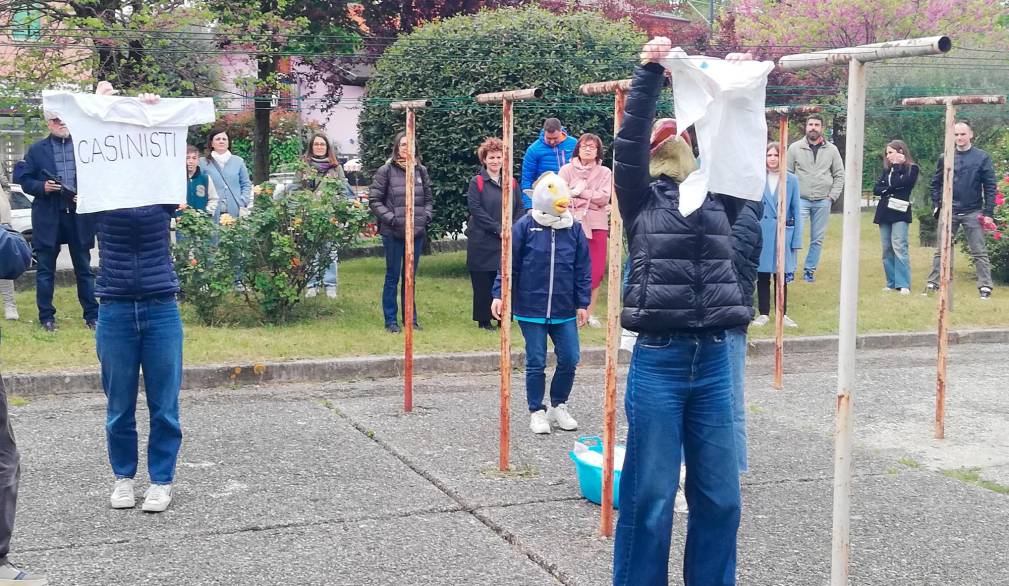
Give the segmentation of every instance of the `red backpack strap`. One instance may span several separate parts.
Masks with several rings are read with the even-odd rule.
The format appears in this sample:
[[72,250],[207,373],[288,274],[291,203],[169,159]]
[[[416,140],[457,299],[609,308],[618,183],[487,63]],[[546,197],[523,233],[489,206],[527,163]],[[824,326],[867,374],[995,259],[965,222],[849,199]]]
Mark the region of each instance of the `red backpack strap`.
[[478,192],[482,194],[484,190],[484,181],[482,175],[477,175],[476,178],[476,182],[478,190]]

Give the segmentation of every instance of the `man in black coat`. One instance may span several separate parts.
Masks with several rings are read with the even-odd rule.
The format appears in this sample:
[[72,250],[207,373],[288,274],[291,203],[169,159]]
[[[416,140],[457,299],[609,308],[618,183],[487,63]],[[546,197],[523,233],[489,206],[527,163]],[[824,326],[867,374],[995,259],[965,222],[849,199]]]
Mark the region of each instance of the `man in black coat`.
[[36,294],[40,325],[47,331],[56,331],[56,311],[52,302],[55,284],[56,261],[62,244],[68,245],[76,279],[78,299],[82,307],[85,326],[94,330],[97,318],[98,305],[94,295],[94,274],[90,265],[90,251],[94,243],[93,229],[85,216],[78,216],[76,209],[76,164],[72,139],[65,124],[54,114],[46,112],[45,116],[50,135],[32,145],[28,150],[23,161],[16,163],[13,179],[27,193],[34,197],[32,209],[32,243],[37,255]]

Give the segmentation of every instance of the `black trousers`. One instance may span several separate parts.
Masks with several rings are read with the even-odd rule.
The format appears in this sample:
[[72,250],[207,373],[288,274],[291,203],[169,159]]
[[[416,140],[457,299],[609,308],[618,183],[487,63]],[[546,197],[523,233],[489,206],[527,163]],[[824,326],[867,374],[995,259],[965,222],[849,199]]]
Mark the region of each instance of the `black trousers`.
[[[758,306],[758,313],[761,315],[769,315],[771,295],[771,289],[770,285],[771,281],[772,273],[758,272],[757,286]],[[784,285],[784,294],[783,313],[787,313],[787,291],[788,287],[786,282]],[[777,275],[773,273],[775,284],[777,283]]]
[[473,294],[472,319],[478,322],[489,322],[493,319],[490,310],[491,303],[493,299],[492,292],[497,273],[496,271],[470,271]]
[[14,524],[16,504],[20,474],[19,456],[9,418],[7,397],[2,378],[0,376],[0,564],[6,563]]

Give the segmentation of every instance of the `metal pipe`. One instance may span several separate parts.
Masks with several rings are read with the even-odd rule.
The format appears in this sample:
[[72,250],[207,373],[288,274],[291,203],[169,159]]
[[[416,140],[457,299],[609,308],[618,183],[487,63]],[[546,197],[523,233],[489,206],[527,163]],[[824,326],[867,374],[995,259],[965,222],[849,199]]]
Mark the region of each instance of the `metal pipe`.
[[582,84],[579,88],[579,93],[589,96],[614,94],[621,91],[625,92],[630,89],[632,79],[623,79],[608,81]]
[[852,459],[852,393],[855,382],[855,367],[861,215],[861,194],[863,158],[866,83],[864,61],[850,60],[849,71],[846,138],[848,159],[845,169],[841,271],[837,387],[835,430],[835,444],[831,586],[848,586],[850,545],[850,499],[853,468]]
[[499,470],[506,471],[510,469],[510,436],[511,338],[512,217],[513,195],[513,102],[509,99],[503,99],[502,104],[503,166],[502,172],[501,231],[501,296],[502,304],[500,326],[500,402]]
[[406,131],[407,145],[405,195],[406,200],[404,276],[404,297],[403,301],[404,331],[404,411],[410,413],[413,407],[413,365],[414,281],[414,271],[415,187],[416,160],[415,151],[415,112],[413,108],[406,108]]
[[390,103],[390,108],[394,110],[409,110],[429,107],[432,105],[432,101],[428,99],[422,99],[418,100],[399,101]]
[[539,88],[525,89],[479,94],[474,97],[478,103],[485,104],[502,103],[506,100],[513,101],[518,101],[532,99],[538,99],[543,97],[543,90]]
[[862,63],[888,59],[931,55],[945,53],[951,49],[952,43],[948,36],[929,37],[883,42],[852,47],[827,50],[810,53],[787,55],[779,59],[778,66],[785,70],[791,70],[834,65],[850,60],[856,60]]

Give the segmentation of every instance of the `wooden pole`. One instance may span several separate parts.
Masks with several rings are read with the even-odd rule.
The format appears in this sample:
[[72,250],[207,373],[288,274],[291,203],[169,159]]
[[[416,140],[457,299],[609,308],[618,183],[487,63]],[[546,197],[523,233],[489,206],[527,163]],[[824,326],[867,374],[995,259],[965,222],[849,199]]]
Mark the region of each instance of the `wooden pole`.
[[415,100],[413,101],[394,102],[391,106],[393,110],[406,110],[406,131],[407,147],[405,193],[406,202],[404,270],[403,274],[404,284],[403,311],[404,319],[404,411],[408,413],[413,410],[413,366],[414,302],[414,264],[415,243],[414,239],[415,215],[416,131],[415,109],[430,106],[430,100]]
[[860,214],[865,112],[865,63],[879,60],[944,53],[953,46],[948,36],[880,43],[783,57],[779,61],[779,68],[791,70],[834,65],[848,61],[849,71],[847,115],[847,155],[845,174],[838,354],[837,398],[836,402],[831,586],[848,586],[850,550],[850,504],[852,471],[852,392],[856,376],[855,353],[857,330],[858,266],[860,243]]
[[[608,249],[607,330],[605,365],[603,432],[603,472],[601,513],[599,533],[602,537],[613,537],[613,524],[614,448],[616,440],[616,415],[617,371],[619,355],[620,329],[619,319],[622,278],[622,239],[623,235],[622,220],[619,212],[615,181],[611,185],[611,204]],[[622,125],[627,90],[629,90],[631,80],[627,79],[581,85],[580,92],[585,95],[614,94],[614,138]]]
[[952,306],[952,195],[955,155],[954,130],[956,115],[956,104],[1004,104],[1006,100],[1005,96],[941,96],[939,97],[909,98],[902,100],[902,105],[911,106],[946,105],[945,124],[942,201],[939,219],[940,255],[940,276],[938,302],[937,361],[934,438],[944,440],[944,406],[947,381],[949,312]]
[[501,260],[500,267],[502,304],[500,326],[500,375],[499,408],[500,427],[499,434],[499,470],[506,471],[510,469],[510,402],[511,380],[511,303],[512,245],[513,167],[514,163],[513,134],[513,101],[542,98],[543,92],[538,88],[481,94],[474,97],[477,102],[483,104],[501,103],[502,107],[502,137],[503,147],[501,229]]
[[774,379],[771,387],[780,391],[783,387],[783,352],[785,283],[784,283],[786,247],[785,239],[786,223],[787,167],[788,126],[790,114],[808,114],[822,111],[819,106],[783,106],[779,107],[767,108],[767,113],[777,113],[779,117],[779,172],[780,178],[777,190],[778,199],[776,228],[775,259],[775,356]]

